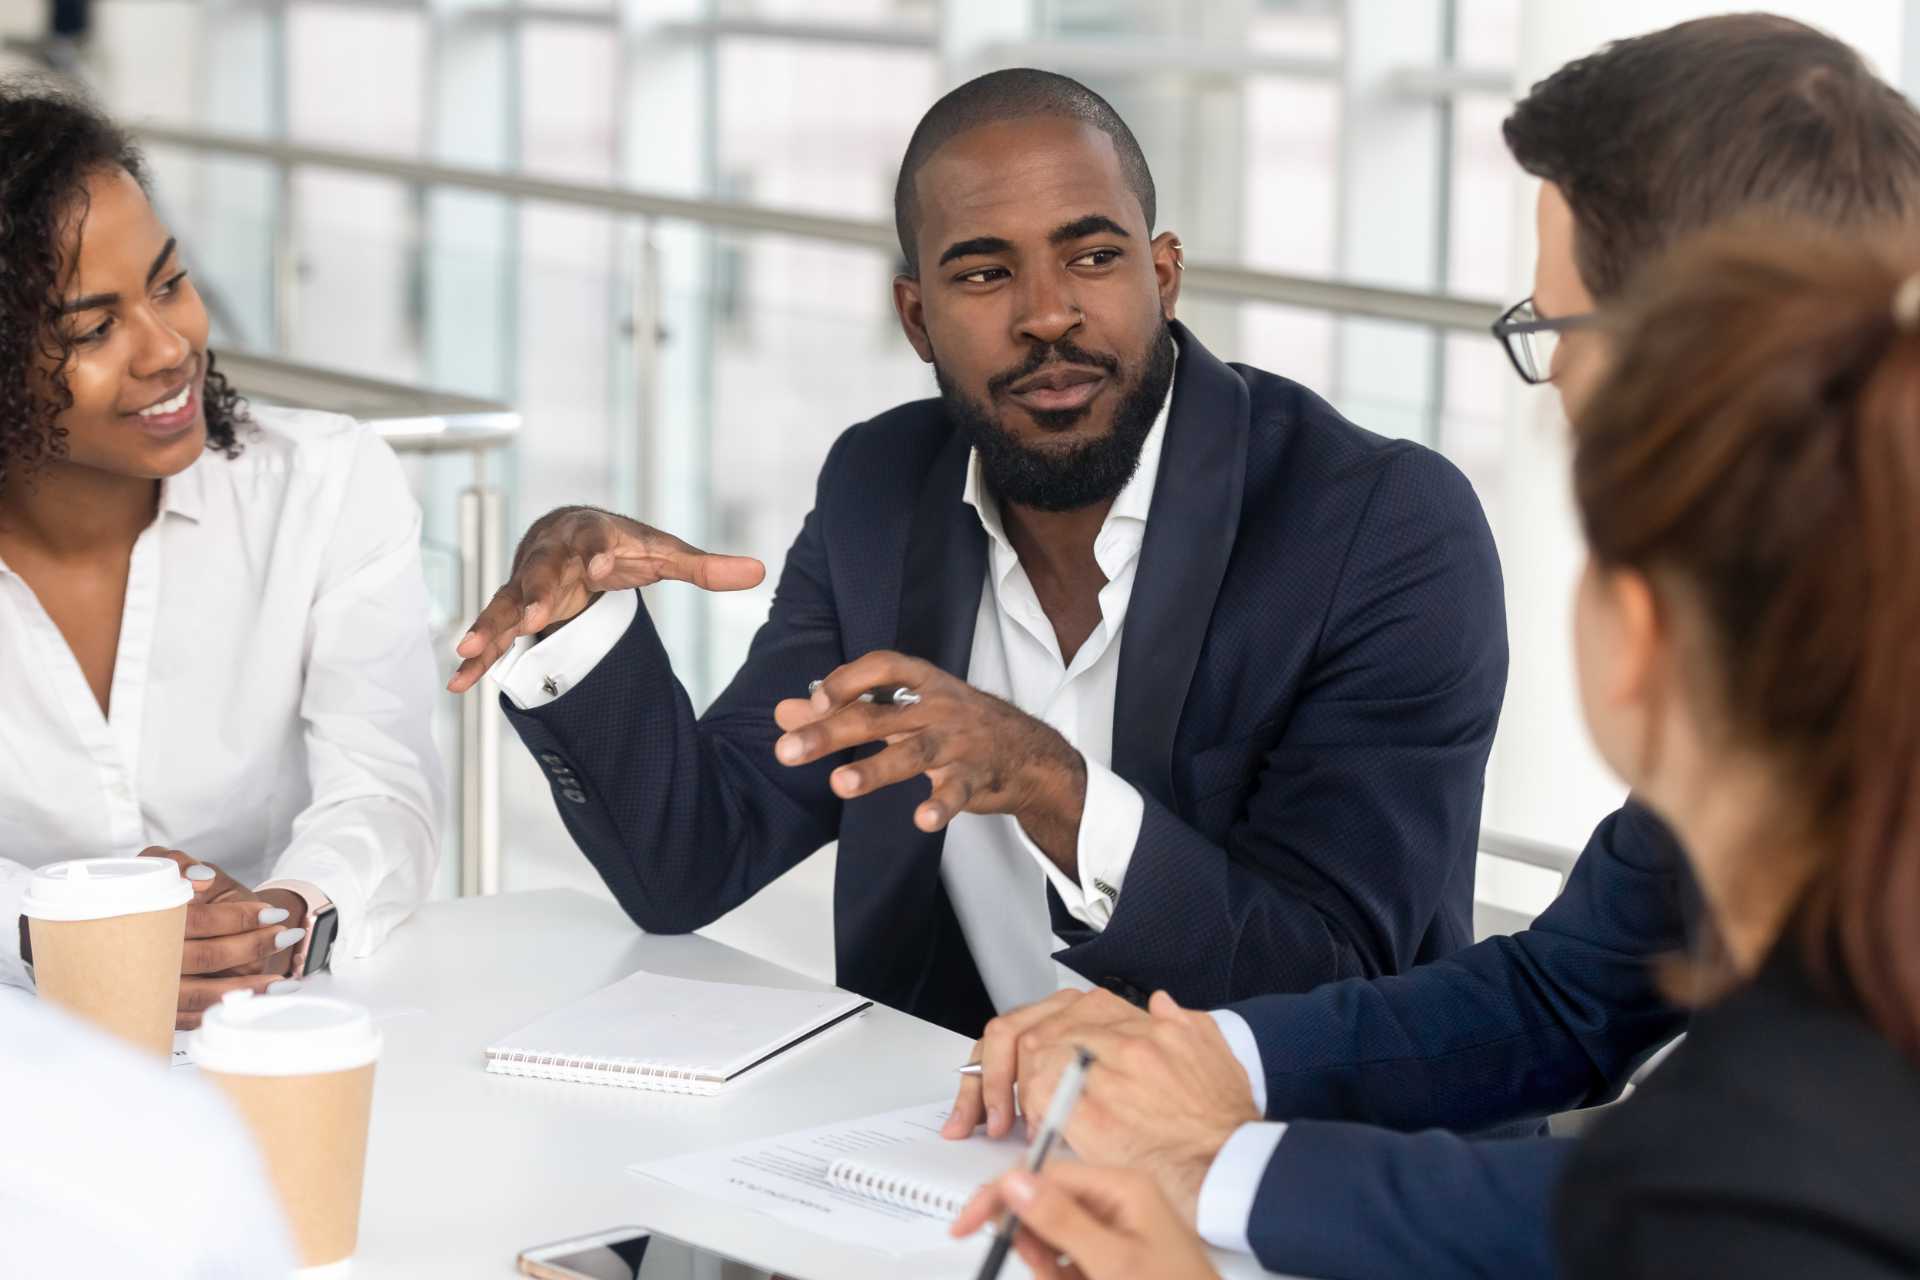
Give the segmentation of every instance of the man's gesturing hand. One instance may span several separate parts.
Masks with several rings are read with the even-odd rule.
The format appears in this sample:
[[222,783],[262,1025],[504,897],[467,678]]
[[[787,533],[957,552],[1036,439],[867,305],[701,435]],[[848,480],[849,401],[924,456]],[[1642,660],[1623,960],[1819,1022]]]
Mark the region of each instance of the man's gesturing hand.
[[760,584],[766,568],[753,558],[710,554],[650,526],[594,508],[569,506],[546,515],[529,529],[516,553],[510,578],[494,595],[455,648],[463,661],[447,686],[455,694],[471,689],[519,635],[532,635],[572,620],[603,591],[644,587],[663,580],[685,581],[711,591],[743,590]]
[[[786,733],[774,745],[778,761],[796,767],[869,743],[888,743],[880,753],[836,769],[829,780],[836,795],[848,800],[925,774],[932,784],[931,796],[915,811],[915,825],[926,832],[940,831],[960,812],[1013,814],[1036,845],[1070,876],[1077,876],[1077,842],[1086,789],[1086,766],[1081,754],[1050,726],[1006,702],[975,689],[928,662],[890,651],[875,651],[828,674],[811,697],[783,700],[775,709],[776,722]],[[882,688],[907,688],[919,697],[916,705],[885,705],[860,702],[860,694]]]

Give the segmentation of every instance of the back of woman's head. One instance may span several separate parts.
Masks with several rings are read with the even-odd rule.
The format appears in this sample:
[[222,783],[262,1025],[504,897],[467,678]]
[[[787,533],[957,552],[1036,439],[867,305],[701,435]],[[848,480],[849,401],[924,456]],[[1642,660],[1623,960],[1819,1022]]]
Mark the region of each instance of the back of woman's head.
[[1575,428],[1575,488],[1595,562],[1682,585],[1704,623],[1690,693],[1729,740],[1769,758],[1796,818],[1820,837],[1814,866],[1773,867],[1758,849],[1744,875],[1806,875],[1798,943],[1818,970],[1835,964],[1878,1027],[1910,1054],[1920,1058],[1920,567],[1913,560],[1920,525],[1920,256],[1902,249],[1734,232],[1686,244],[1654,271],[1612,318],[1617,364]]
[[[56,421],[72,402],[62,371],[73,351],[57,324],[63,289],[86,212],[88,179],[101,171],[118,167],[146,187],[145,161],[124,130],[77,92],[34,78],[0,81],[0,482],[13,471],[29,471],[62,454],[63,433]],[[221,376],[209,371],[205,399],[209,446],[232,452],[239,404]]]

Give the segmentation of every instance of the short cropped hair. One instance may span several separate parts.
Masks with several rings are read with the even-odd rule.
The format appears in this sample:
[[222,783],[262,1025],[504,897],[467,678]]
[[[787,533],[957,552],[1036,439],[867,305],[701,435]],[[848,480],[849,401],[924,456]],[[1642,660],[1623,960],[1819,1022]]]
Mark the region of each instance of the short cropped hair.
[[1096,128],[1111,138],[1125,179],[1138,202],[1150,231],[1156,219],[1156,198],[1153,180],[1137,139],[1112,106],[1097,93],[1070,77],[1037,69],[1017,68],[986,73],[956,88],[937,101],[920,120],[908,144],[897,179],[894,202],[896,230],[908,274],[918,275],[917,238],[920,220],[916,183],[919,171],[938,149],[960,134],[988,123],[1045,116],[1068,118]]
[[1920,203],[1920,114],[1899,92],[1876,77],[1853,48],[1813,28],[1772,14],[1732,14],[1695,20],[1606,46],[1537,83],[1503,124],[1506,143],[1522,169],[1561,188],[1575,219],[1575,259],[1587,289],[1601,300],[1616,296],[1637,267],[1686,234],[1728,221],[1780,216],[1838,232],[1909,218]]

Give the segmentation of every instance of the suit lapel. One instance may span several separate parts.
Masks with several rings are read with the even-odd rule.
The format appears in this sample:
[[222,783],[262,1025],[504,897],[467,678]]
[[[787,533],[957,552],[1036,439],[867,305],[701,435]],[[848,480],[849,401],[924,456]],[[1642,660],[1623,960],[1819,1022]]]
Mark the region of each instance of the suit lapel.
[[1171,768],[1174,738],[1235,541],[1244,493],[1250,410],[1245,383],[1177,322],[1173,327],[1181,349],[1160,467],[1125,623],[1119,670],[1112,753],[1114,771],[1169,807],[1174,803]]
[[[866,936],[886,940],[869,959],[885,976],[871,993],[900,1009],[915,1009],[934,966],[941,913],[951,913],[938,880],[944,833],[924,834],[913,824],[913,812],[929,792],[924,781],[887,788],[854,804],[864,807],[863,830],[883,834],[854,876],[837,876],[836,897],[847,938]],[[953,675],[966,678],[986,568],[986,536],[973,509],[962,500],[970,449],[962,433],[954,431],[928,470],[915,507],[905,550],[895,649],[930,661]]]
[[986,535],[973,508],[962,501],[970,452],[965,436],[955,430],[930,467],[916,506],[904,558],[904,575],[895,646],[902,652],[931,661],[946,671],[964,679],[967,675],[987,561]]

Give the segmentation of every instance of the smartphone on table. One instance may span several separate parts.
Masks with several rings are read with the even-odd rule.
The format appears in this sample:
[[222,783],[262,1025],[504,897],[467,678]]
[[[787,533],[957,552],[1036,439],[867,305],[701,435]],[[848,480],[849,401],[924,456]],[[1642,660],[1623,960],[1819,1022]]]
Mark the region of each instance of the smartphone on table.
[[536,1280],[768,1280],[769,1273],[713,1252],[636,1227],[622,1227],[531,1248],[518,1255],[519,1272]]

